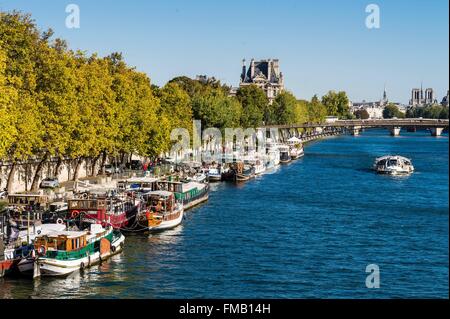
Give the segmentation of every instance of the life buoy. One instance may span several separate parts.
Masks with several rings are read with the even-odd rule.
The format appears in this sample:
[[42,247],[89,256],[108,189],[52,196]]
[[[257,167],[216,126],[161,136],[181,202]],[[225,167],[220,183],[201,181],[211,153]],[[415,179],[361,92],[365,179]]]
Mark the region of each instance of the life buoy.
[[56,222],[56,223],[61,225],[65,223],[64,222],[63,219],[59,218],[58,218]]
[[40,246],[38,250],[38,254],[42,256],[46,255],[46,247],[42,245],[43,246]]
[[75,210],[71,212],[71,218],[74,219],[79,216],[80,212],[76,210]]

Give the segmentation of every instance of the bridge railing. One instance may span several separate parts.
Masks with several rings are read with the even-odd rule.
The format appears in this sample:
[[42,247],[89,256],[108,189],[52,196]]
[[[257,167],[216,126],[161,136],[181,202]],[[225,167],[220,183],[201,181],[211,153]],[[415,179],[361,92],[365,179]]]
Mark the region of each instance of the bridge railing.
[[367,127],[378,127],[397,126],[401,127],[403,126],[434,127],[440,127],[445,128],[449,126],[449,119],[427,119],[409,118],[407,119],[378,119],[356,120],[337,120],[332,122],[318,123],[305,123],[301,124],[279,125],[270,125],[261,127],[261,128],[272,129],[270,128],[281,129],[313,128],[320,127],[352,127],[356,126]]

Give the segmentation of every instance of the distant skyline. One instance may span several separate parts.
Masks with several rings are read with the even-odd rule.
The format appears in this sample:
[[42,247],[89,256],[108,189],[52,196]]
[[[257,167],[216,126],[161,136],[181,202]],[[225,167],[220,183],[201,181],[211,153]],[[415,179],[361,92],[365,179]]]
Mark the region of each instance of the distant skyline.
[[[74,0],[70,1],[34,0],[0,1],[0,11],[18,10],[32,14],[41,30],[52,27],[56,36],[65,39],[73,50],[80,49],[89,53],[97,52],[102,56],[121,51],[127,63],[148,74],[154,84],[163,85],[175,76],[184,75],[194,78],[199,75],[213,76],[229,85],[238,86],[243,60],[277,58],[285,78],[285,87],[300,99],[309,99],[315,94],[322,96],[329,90],[345,90],[353,102],[381,100],[385,84],[389,100],[408,104],[412,88],[433,88],[439,103],[449,88],[449,33],[448,0],[423,1],[415,0],[376,1],[348,0],[329,0],[307,1],[286,0],[280,1],[253,0],[201,1],[164,0],[138,1]],[[72,3],[80,6],[80,29],[69,29],[65,27],[66,6]],[[367,15],[364,8],[372,2],[380,7],[380,29],[367,29],[365,22]]]

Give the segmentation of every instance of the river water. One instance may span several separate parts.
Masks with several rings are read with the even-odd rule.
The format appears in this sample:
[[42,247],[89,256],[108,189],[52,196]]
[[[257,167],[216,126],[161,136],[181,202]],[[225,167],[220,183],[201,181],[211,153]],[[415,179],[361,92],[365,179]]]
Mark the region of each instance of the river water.
[[[128,236],[124,252],[105,263],[65,279],[0,279],[0,298],[355,298],[448,298],[449,190],[449,172],[448,135],[436,138],[424,131],[413,133],[402,132],[401,137],[390,137],[386,130],[368,130],[358,137],[348,136],[334,137],[307,145],[304,158],[242,185],[222,183],[212,185],[209,202],[188,212],[184,224],[173,230],[151,236],[141,234]],[[392,177],[377,175],[370,171],[374,158],[386,154],[399,154],[412,158],[417,171],[409,177]],[[366,288],[366,267],[369,263],[378,265],[380,272],[380,289]]]

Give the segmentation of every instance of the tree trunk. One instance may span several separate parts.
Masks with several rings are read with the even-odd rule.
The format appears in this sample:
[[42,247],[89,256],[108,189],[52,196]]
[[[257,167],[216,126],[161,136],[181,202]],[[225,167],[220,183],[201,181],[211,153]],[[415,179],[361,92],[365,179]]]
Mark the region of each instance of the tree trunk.
[[98,170],[96,169],[98,160],[99,160],[99,156],[95,156],[97,157],[94,157],[92,164],[91,172],[91,176],[96,177],[98,173]]
[[46,152],[44,156],[42,159],[39,163],[36,169],[32,183],[30,189],[33,191],[37,191],[39,186],[39,183],[41,172],[45,162],[47,161],[49,154],[47,153]]
[[79,170],[83,161],[83,158],[82,157],[76,160],[76,165],[74,170],[73,179],[71,180],[76,181],[78,180]]
[[12,192],[12,188],[14,180],[14,177],[16,169],[16,163],[13,163],[11,167],[10,174],[9,172],[7,183],[7,190],[8,194]]
[[56,179],[59,175],[59,172],[62,164],[62,160],[61,157],[58,157],[58,159],[54,172],[54,174],[53,174]]
[[101,167],[99,171],[100,174],[103,175],[105,174],[105,166],[107,158],[107,152],[105,151],[103,151],[102,154]]

